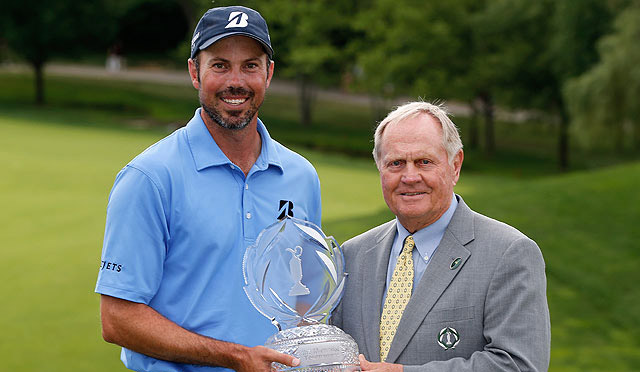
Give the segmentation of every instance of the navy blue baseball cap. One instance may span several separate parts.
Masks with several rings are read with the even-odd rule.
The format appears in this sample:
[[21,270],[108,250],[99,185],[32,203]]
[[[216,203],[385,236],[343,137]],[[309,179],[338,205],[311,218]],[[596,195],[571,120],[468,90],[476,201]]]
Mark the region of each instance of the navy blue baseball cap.
[[199,51],[205,49],[214,43],[224,38],[235,35],[241,35],[250,37],[260,42],[271,60],[274,52],[271,46],[269,33],[267,24],[263,17],[256,10],[241,6],[229,6],[209,9],[202,17],[196,26],[191,43],[191,58],[194,58]]

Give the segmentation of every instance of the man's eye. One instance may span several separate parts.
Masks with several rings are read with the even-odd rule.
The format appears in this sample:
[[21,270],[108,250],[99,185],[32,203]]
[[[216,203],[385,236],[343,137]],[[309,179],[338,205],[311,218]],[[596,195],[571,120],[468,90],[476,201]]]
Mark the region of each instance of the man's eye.
[[218,69],[222,69],[224,68],[224,64],[222,63],[216,63],[212,65],[213,68]]
[[249,63],[248,65],[247,63],[247,68],[252,69],[256,68],[259,66],[255,63]]
[[399,166],[403,163],[399,160],[397,160],[390,163],[392,164],[390,165],[395,166]]
[[420,164],[424,165],[428,165],[430,162],[429,160],[423,159],[421,161],[420,159]]

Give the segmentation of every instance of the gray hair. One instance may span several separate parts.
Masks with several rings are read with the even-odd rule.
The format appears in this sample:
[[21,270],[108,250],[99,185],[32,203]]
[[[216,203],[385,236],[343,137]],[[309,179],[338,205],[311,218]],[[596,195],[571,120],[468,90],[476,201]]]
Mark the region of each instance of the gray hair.
[[373,158],[379,169],[380,153],[380,145],[384,131],[390,125],[394,125],[401,121],[423,114],[429,115],[435,119],[441,124],[442,130],[442,144],[447,153],[449,163],[452,164],[455,156],[463,147],[459,134],[458,129],[449,117],[446,107],[440,104],[433,104],[420,101],[412,102],[399,106],[391,112],[380,122],[375,131],[374,140]]

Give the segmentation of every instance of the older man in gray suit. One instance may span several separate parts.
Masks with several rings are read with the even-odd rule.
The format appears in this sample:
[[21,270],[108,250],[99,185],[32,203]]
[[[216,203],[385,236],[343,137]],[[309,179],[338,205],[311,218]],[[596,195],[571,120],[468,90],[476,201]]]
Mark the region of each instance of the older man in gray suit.
[[361,352],[360,361],[363,370],[390,371],[478,372],[515,371],[544,371],[548,369],[550,349],[550,322],[546,294],[545,266],[541,252],[535,242],[514,228],[472,211],[453,189],[459,178],[463,157],[462,145],[457,129],[442,107],[423,102],[415,102],[401,106],[387,116],[375,130],[374,158],[379,171],[384,199],[396,218],[343,243],[348,278],[343,298],[333,315],[333,323],[355,338]]

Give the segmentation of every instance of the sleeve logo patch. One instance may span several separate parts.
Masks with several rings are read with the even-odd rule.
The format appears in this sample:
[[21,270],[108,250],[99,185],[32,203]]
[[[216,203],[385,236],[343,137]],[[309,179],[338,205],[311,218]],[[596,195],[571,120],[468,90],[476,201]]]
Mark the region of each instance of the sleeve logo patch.
[[122,270],[122,264],[120,264],[112,262],[104,261],[104,259],[101,263],[100,270],[109,270],[117,272],[121,272]]

